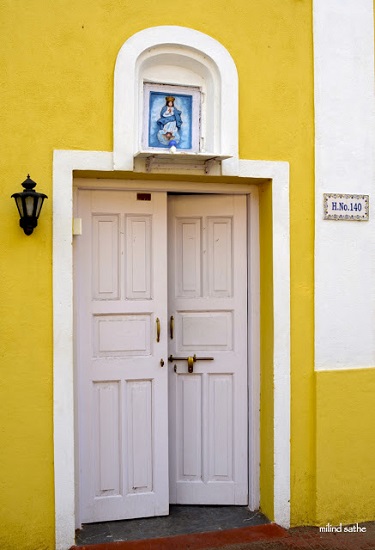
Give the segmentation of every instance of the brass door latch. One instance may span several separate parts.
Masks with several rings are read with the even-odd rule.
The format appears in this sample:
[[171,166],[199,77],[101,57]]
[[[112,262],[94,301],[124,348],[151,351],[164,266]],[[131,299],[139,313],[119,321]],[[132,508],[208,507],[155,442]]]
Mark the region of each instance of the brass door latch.
[[[187,361],[188,365],[188,371],[189,373],[193,373],[194,363],[197,361],[210,361],[215,359],[212,357],[197,357],[195,353],[193,356],[183,357],[175,357],[171,354],[168,358],[169,362],[178,361],[180,360]],[[176,367],[174,370],[175,370],[176,373]]]

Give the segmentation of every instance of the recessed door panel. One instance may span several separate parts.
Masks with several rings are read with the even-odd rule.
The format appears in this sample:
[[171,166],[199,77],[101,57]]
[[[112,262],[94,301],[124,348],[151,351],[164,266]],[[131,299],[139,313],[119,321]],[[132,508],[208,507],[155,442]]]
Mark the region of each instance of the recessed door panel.
[[209,420],[208,433],[209,457],[210,457],[208,477],[209,481],[233,481],[233,456],[235,448],[233,442],[235,435],[235,428],[233,422],[233,408],[234,404],[233,385],[233,374],[210,374],[208,377],[208,422]]
[[121,491],[122,467],[120,452],[121,417],[120,406],[120,387],[121,385],[119,381],[114,381],[110,382],[95,382],[92,386],[94,406],[94,421],[97,428],[94,433],[95,445],[95,452],[97,456],[95,476],[95,497],[103,497],[120,495]]
[[119,218],[115,213],[114,215],[92,215],[92,277],[93,299],[101,299],[106,300],[119,298],[119,252],[119,239],[120,235]]
[[132,315],[93,315],[94,331],[94,357],[112,357],[145,356],[151,354],[151,315],[134,314]]
[[175,274],[177,295],[181,297],[195,297],[201,295],[201,219],[192,218],[186,219],[180,219],[176,220],[176,267]]
[[200,375],[186,376],[181,375],[178,380],[178,392],[177,401],[178,405],[177,414],[177,421],[179,433],[181,434],[181,445],[178,446],[178,480],[200,480],[202,476],[201,451],[202,441],[202,381]]
[[176,329],[177,344],[179,349],[188,351],[197,350],[232,350],[233,312],[227,311],[209,310],[207,311],[183,311],[177,312],[176,319]]
[[151,239],[152,220],[150,216],[126,216],[126,255],[125,259],[126,269],[126,298],[131,299],[151,299],[151,274],[152,270]]
[[232,217],[224,217],[222,218],[208,218],[208,233],[207,244],[209,260],[208,261],[208,281],[209,287],[208,292],[209,296],[216,297],[232,296],[233,261],[232,254]]
[[128,381],[126,385],[126,407],[127,429],[126,461],[128,468],[128,484],[127,493],[151,492],[153,488],[152,438],[152,380],[137,380],[135,381]]

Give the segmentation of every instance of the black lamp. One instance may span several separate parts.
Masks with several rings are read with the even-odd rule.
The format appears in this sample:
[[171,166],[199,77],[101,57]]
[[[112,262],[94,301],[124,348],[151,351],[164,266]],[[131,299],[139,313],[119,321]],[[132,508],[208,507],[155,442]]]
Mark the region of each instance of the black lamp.
[[22,184],[24,192],[14,193],[11,197],[15,199],[16,204],[20,217],[19,223],[26,235],[31,235],[34,229],[37,225],[37,221],[39,217],[43,203],[45,198],[49,198],[45,194],[36,192],[33,188],[37,185],[28,175],[26,179]]

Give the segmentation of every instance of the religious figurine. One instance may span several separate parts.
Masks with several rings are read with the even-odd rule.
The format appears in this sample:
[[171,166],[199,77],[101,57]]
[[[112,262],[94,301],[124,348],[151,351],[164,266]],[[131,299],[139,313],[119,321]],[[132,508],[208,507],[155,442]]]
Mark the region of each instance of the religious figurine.
[[175,97],[171,96],[165,96],[166,103],[160,111],[160,117],[157,121],[157,124],[160,129],[157,134],[158,139],[161,144],[169,146],[171,140],[175,141],[174,146],[179,143],[180,139],[179,129],[180,129],[182,124],[181,113],[174,105]]

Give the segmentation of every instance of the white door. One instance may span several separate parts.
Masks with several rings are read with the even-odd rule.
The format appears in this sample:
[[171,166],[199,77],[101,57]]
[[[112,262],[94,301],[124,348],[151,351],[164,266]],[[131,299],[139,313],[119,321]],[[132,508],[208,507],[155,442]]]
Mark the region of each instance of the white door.
[[168,214],[169,315],[173,322],[170,328],[169,365],[169,386],[170,502],[182,504],[248,504],[247,389],[247,281],[246,200],[245,196],[192,195],[169,197]]
[[[77,343],[78,405],[80,522],[92,522],[168,514],[169,506],[168,483],[167,337],[166,250],[166,194],[111,191],[78,191],[78,214],[82,219],[82,235],[76,237],[76,297]],[[161,366],[162,358],[166,364]]]
[[[76,341],[79,501],[81,522],[96,522],[167,514],[169,502],[196,504],[247,504],[247,309],[246,200],[244,196],[192,195],[169,197],[168,261],[167,256],[167,193],[142,193],[123,191],[78,191],[78,216],[82,218],[82,235],[76,237],[75,248]],[[188,360],[168,361],[168,357],[193,357],[195,353],[197,361]],[[169,321],[174,316],[173,339]],[[170,469],[168,465],[168,443],[170,452]]]

